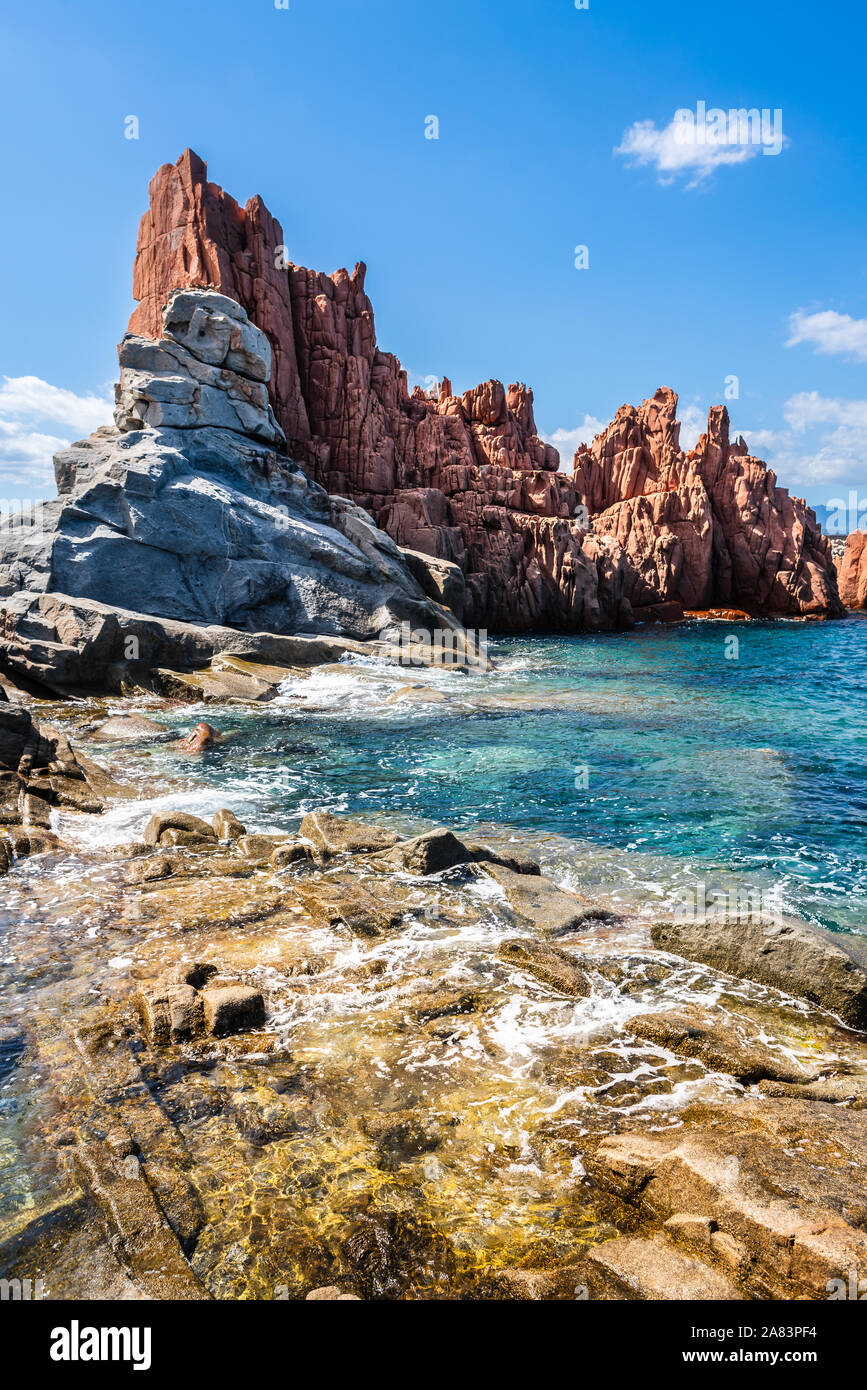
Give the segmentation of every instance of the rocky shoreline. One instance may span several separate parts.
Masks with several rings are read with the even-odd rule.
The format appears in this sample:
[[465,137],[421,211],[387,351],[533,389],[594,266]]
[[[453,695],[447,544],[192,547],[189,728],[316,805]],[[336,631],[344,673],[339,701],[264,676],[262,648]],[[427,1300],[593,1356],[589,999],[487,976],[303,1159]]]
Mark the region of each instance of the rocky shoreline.
[[[0,1226],[0,1277],[42,1279],[48,1297],[467,1299],[821,1299],[867,1261],[866,1154],[862,1114],[867,1098],[867,959],[851,939],[797,923],[641,922],[551,880],[506,831],[479,842],[442,828],[410,835],[370,821],[311,811],[292,835],[250,833],[231,812],[143,814],[136,839],[99,850],[57,835],[57,811],[65,831],[133,792],[121,785],[124,750],[160,738],[159,726],[138,712],[93,722],[87,706],[0,704],[3,815],[0,881],[5,896],[7,1004],[0,1054],[6,1108],[30,1095]],[[75,751],[75,728],[106,747],[107,773]],[[533,1054],[516,1053],[509,1022],[519,1015],[538,1041]],[[575,1029],[575,1004],[590,1009],[591,1026]],[[66,735],[43,724],[43,710],[65,720]]]
[[[834,558],[810,508],[778,486],[775,475],[730,436],[727,411],[715,406],[695,450],[681,449],[676,393],[663,387],[636,409],[624,405],[610,426],[576,454],[571,478],[559,471],[559,455],[537,435],[531,390],[490,381],[457,398],[445,379],[438,392],[410,394],[398,360],[378,350],[362,268],[328,278],[273,259],[280,228],[256,199],[243,211],[205,176],[205,165],[188,151],[151,182],[151,209],[142,221],[133,281],[139,306],[119,347],[114,422],[55,455],[58,497],[5,524],[0,535],[0,668],[31,693],[77,695],[144,690],[266,700],[270,668],[307,667],[364,648],[429,662],[447,641],[450,665],[483,666],[486,631],[596,632],[678,621],[698,613],[813,619],[842,617]],[[847,599],[862,602],[855,550],[841,561]]]
[[[822,1299],[866,1265],[867,959],[857,938],[786,919],[666,919],[607,901],[587,872],[566,884],[525,835],[495,824],[480,834],[392,817],[350,818],[309,802],[290,833],[240,819],[216,793],[205,815],[188,809],[196,759],[220,747],[219,710],[278,712],[293,688],[362,661],[371,702],[428,705],[453,698],[419,678],[429,666],[488,679],[487,631],[598,632],[651,623],[842,617],[833,557],[812,513],[730,434],[727,413],[716,407],[695,450],[680,449],[676,396],[665,387],[580,449],[570,477],[536,431],[531,391],[491,381],[456,397],[450,385],[410,395],[398,359],[378,350],[362,268],[325,277],[273,257],[283,233],[257,198],[240,210],[190,153],[158,172],[138,244],[135,314],[120,348],[115,422],[56,455],[57,497],[0,537],[0,914],[6,1006],[0,1036],[0,1278],[39,1281],[49,1299]],[[264,755],[255,771],[256,805],[298,745]],[[533,709],[537,697],[521,689],[503,697],[510,713]],[[122,807],[127,837],[91,834]],[[846,590],[861,593],[861,552],[851,552]],[[196,727],[178,744],[168,716],[181,710]],[[156,759],[168,741],[178,757],[167,776]],[[478,696],[484,718],[503,713]]]

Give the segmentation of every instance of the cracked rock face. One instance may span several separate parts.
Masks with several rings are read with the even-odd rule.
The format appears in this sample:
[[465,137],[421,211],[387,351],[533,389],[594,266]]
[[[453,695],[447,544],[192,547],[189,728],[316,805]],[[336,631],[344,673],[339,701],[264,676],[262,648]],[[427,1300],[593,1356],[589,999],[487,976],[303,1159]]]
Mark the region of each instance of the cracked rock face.
[[579,448],[572,475],[559,472],[559,455],[537,433],[532,389],[491,380],[457,396],[446,377],[433,390],[410,389],[398,358],[378,347],[364,264],[328,275],[293,264],[285,259],[284,232],[257,196],[242,207],[208,178],[205,163],[188,149],[175,164],[161,166],[150,185],[150,207],[141,221],[134,275],[135,309],[129,331],[153,339],[163,331],[159,311],[171,291],[186,286],[209,287],[238,302],[268,338],[275,358],[269,397],[292,454],[328,492],[346,494],[363,506],[400,545],[459,565],[466,583],[465,622],[499,631],[571,631],[628,627],[637,608],[639,617],[678,616],[683,608],[736,605],[754,614],[837,616],[841,611],[830,552],[810,509],[779,487],[772,471],[728,438],[728,417],[722,406],[711,410],[707,434],[691,454],[680,450],[675,393],[664,387],[638,409],[626,405],[592,446]]
[[242,208],[208,178],[205,163],[188,150],[175,165],[164,165],[151,181],[151,207],[141,221],[133,293],[140,302],[130,321],[130,332],[154,339],[164,330],[158,312],[172,290],[187,286],[211,287],[236,300],[267,335],[275,358],[269,397],[291,453],[330,494],[344,494],[357,501],[400,546],[459,566],[465,580],[465,623],[500,631],[608,629],[631,625],[632,615],[625,593],[627,558],[607,536],[590,536],[572,480],[558,471],[559,455],[537,435],[531,389],[489,381],[458,396],[446,378],[434,391],[410,390],[398,358],[379,349],[363,264],[328,275],[287,263],[275,254],[285,241],[282,229],[257,197]]
[[58,840],[50,828],[52,808],[61,807],[95,814],[102,810],[107,796],[118,789],[107,774],[80,754],[76,754],[63,734],[47,725],[36,724],[27,708],[6,700],[4,695],[0,708],[0,875],[10,870],[16,856],[20,858],[54,846]]
[[803,500],[790,497],[763,462],[749,455],[744,440],[730,442],[728,413],[723,406],[710,409],[707,431],[691,452],[680,449],[676,393],[662,387],[639,407],[623,406],[609,427],[575,454],[574,481],[594,519],[595,530],[615,539],[627,553],[633,571],[626,592],[635,610],[662,602],[678,601],[686,610],[733,605],[761,615],[840,615],[833,558],[814,516]]
[[246,314],[235,301],[218,294],[190,294],[178,291],[171,294],[163,314],[164,334],[179,343],[202,362],[235,372],[266,384],[271,375],[271,349],[266,335],[247,319]]
[[249,321],[239,305],[223,295],[181,291],[171,294],[163,315],[163,337],[157,342],[128,333],[119,347],[120,380],[116,390],[115,421],[121,431],[134,431],[146,426],[185,429],[208,427],[229,429],[269,444],[286,442],[269,404],[267,384],[272,355],[266,336]]
[[838,566],[838,580],[841,600],[847,607],[859,609],[867,608],[867,532],[855,531],[847,537],[843,556]]

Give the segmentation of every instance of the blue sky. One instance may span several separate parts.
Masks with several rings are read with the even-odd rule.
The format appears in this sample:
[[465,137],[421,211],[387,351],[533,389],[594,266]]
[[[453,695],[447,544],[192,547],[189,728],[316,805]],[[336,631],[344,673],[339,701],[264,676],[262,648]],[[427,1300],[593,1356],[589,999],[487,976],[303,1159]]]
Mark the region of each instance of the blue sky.
[[[8,4],[0,24],[0,103],[6,212],[0,224],[0,493],[7,498],[51,496],[50,451],[106,419],[119,341],[130,311],[135,234],[153,171],[189,145],[208,161],[210,176],[242,201],[259,191],[283,225],[292,260],[324,270],[366,259],[380,346],[397,354],[414,379],[448,374],[458,391],[491,376],[533,385],[539,429],[560,444],[566,468],[576,441],[664,382],[679,391],[687,442],[735,376],[739,397],[727,399],[733,423],[778,470],[782,483],[817,504],[867,487],[867,184],[863,170],[867,119],[849,75],[867,28],[861,6],[667,3],[546,0],[293,0],[282,10],[271,1],[130,4]],[[738,144],[685,148],[672,133],[676,110],[710,108],[781,109],[785,144],[777,156]],[[139,117],[139,139],[123,136],[128,115]],[[425,139],[425,120],[438,117],[439,139]],[[574,267],[578,245],[589,248],[589,268]]]

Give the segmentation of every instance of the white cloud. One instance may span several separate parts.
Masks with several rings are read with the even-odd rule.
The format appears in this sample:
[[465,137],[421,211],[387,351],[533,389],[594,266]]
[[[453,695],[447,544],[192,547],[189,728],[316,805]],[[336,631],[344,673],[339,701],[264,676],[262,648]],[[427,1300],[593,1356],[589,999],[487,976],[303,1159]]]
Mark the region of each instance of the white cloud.
[[768,449],[774,447],[779,443],[781,437],[778,432],[767,429],[756,430],[752,429],[743,429],[733,433],[733,439],[741,435],[747,443],[753,456],[762,456],[757,452],[763,448]]
[[867,319],[856,319],[849,315],[830,310],[807,314],[800,310],[790,316],[789,324],[790,336],[786,343],[787,348],[803,343],[811,344],[817,353],[825,355],[847,354],[861,361],[867,361]]
[[815,391],[797,393],[787,400],[783,408],[783,415],[790,428],[798,434],[818,425],[829,423],[844,427],[867,430],[867,400],[846,400],[824,397]]
[[680,436],[680,445],[683,450],[688,451],[694,448],[701,434],[707,430],[707,412],[702,410],[698,405],[691,404],[682,408],[679,416],[681,425]]
[[7,416],[21,416],[49,421],[83,434],[89,434],[99,426],[111,422],[111,404],[106,398],[93,395],[79,396],[70,390],[54,386],[35,376],[4,377],[0,392],[0,419]]
[[[779,430],[733,427],[732,438],[743,435],[753,456],[765,459],[777,474],[780,484],[796,494],[825,486],[836,486],[839,491],[846,486],[867,487],[867,400],[844,400],[821,396],[816,390],[793,395],[785,403],[782,411],[786,427]],[[568,470],[579,442],[589,443],[606,425],[587,414],[583,425],[574,430],[560,429],[541,437],[560,450],[562,465]],[[680,407],[681,449],[692,450],[707,426],[706,411],[696,402]]]
[[540,437],[547,443],[556,448],[560,454],[562,466],[569,470],[575,453],[581,444],[591,444],[595,436],[606,428],[606,423],[585,413],[583,424],[571,430],[560,428],[549,434],[542,433]]
[[[112,404],[108,398],[96,395],[80,396],[68,389],[54,386],[36,376],[4,377],[0,390],[0,483],[16,488],[27,488],[42,494],[53,489],[53,455],[70,443],[69,434],[78,439],[112,420]],[[54,433],[57,427],[65,433]]]
[[763,151],[761,144],[700,143],[683,139],[683,126],[674,117],[668,126],[658,130],[653,120],[635,121],[624,133],[614,153],[625,158],[633,165],[654,167],[662,185],[672,184],[678,177],[688,177],[687,188],[694,188],[711,176],[718,167],[744,163]]
[[431,391],[439,391],[441,382],[441,378],[437,375],[432,373],[422,374],[417,373],[407,368],[407,383],[410,394],[416,387],[420,387],[425,393],[430,394]]
[[54,483],[53,455],[69,444],[69,440],[26,428],[0,420],[0,482],[9,484],[17,488],[30,488],[38,490],[40,495]]
[[814,489],[823,484],[864,485],[867,481],[867,400],[847,400],[824,397],[817,391],[795,393],[786,401],[782,411],[788,429],[781,432],[744,430],[744,435],[754,452],[764,445],[770,463],[783,485],[790,488]]
[[781,484],[792,492],[798,489],[809,489],[825,484],[847,485],[856,484],[861,485],[867,481],[864,466],[866,435],[858,436],[843,432],[835,432],[819,443],[813,452],[801,453],[783,448],[776,452],[768,461],[773,468]]
[[[540,437],[547,443],[553,445],[560,454],[562,466],[569,469],[580,444],[591,445],[595,436],[607,428],[608,423],[585,413],[583,424],[573,429],[560,428],[551,433],[541,433]],[[707,413],[697,405],[688,405],[680,412],[681,432],[681,447],[685,450],[692,449],[707,426]]]

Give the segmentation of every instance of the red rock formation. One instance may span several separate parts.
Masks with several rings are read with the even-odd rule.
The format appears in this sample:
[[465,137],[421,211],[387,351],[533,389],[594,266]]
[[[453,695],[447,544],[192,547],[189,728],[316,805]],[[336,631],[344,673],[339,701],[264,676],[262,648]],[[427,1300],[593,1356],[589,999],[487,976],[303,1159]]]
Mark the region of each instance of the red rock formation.
[[282,231],[257,196],[243,208],[206,178],[205,163],[187,150],[175,165],[162,165],[150,184],[150,206],[140,225],[134,280],[135,310],[128,329],[146,336],[159,337],[162,307],[173,288],[209,286],[237,299],[272,341],[275,363],[271,386],[274,410],[286,434],[288,449],[329,492],[347,494],[361,502],[401,545],[458,562],[467,576],[466,624],[500,630],[608,628],[630,623],[632,614],[623,597],[628,565],[616,545],[606,537],[591,537],[573,514],[578,500],[570,477],[558,473],[559,454],[537,436],[531,390],[490,381],[456,398],[446,380],[438,393],[411,392],[398,359],[377,349],[372,306],[364,290],[365,265],[327,275],[285,262]]
[[844,555],[838,566],[838,583],[841,600],[847,608],[867,608],[867,533],[857,530],[847,537]]
[[[625,406],[607,432],[576,458],[575,479],[559,472],[559,455],[536,434],[532,390],[491,380],[458,397],[445,379],[438,392],[408,391],[406,374],[395,357],[378,349],[363,265],[326,275],[287,262],[282,230],[257,196],[242,208],[207,178],[204,162],[187,150],[175,165],[163,165],[150,184],[151,204],[140,225],[134,280],[133,332],[159,337],[162,307],[173,288],[209,286],[237,299],[268,336],[273,347],[272,402],[292,455],[329,491],[354,497],[400,545],[459,563],[467,578],[466,624],[501,631],[607,629],[631,622],[631,601],[669,616],[675,599],[693,608],[732,602],[779,612],[833,610],[837,595],[819,577],[827,571],[821,542],[763,465],[728,447],[726,413],[713,417],[699,457],[686,457],[679,449],[674,394],[663,391],[636,412]],[[600,514],[590,534],[583,500],[591,512]]]
[[635,575],[626,592],[639,617],[643,606],[678,600],[687,610],[736,605],[756,615],[838,614],[839,610],[831,552],[812,512],[801,499],[792,499],[763,462],[748,455],[743,439],[730,443],[728,411],[720,405],[710,411],[707,431],[689,454],[680,449],[676,393],[662,387],[638,409],[623,405],[612,423],[589,447],[583,445],[574,458],[574,483],[594,517],[594,530],[614,537],[628,553]]

